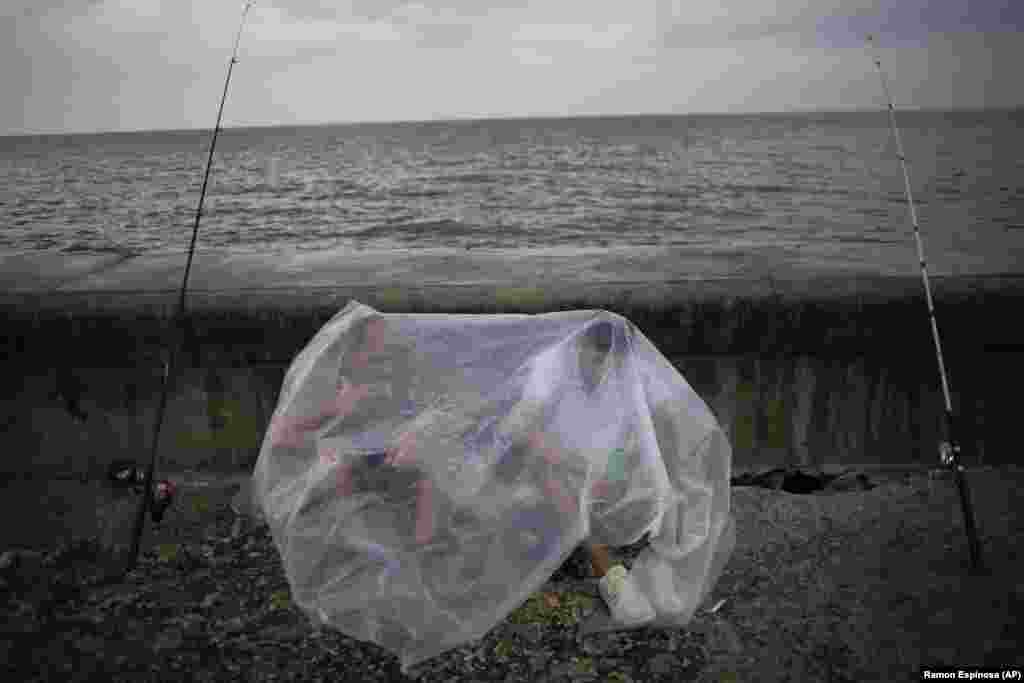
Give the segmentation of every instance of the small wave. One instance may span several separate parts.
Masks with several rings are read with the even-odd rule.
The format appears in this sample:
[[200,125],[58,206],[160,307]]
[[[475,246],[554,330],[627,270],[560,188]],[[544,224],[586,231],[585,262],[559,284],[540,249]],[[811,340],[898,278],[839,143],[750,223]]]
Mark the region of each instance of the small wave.
[[684,201],[655,201],[651,202],[638,202],[637,208],[655,213],[674,213],[688,210],[690,206]]
[[258,194],[273,194],[277,191],[279,186],[272,185],[264,183],[255,183],[255,184],[237,187],[229,187],[222,190],[219,194],[226,196],[242,196]]
[[65,253],[73,253],[116,254],[128,258],[136,257],[142,255],[142,251],[121,245],[98,245],[78,243],[72,243],[59,250]]
[[812,144],[810,147],[811,150],[825,152],[833,152],[848,153],[850,150],[846,147],[842,145],[818,144]]
[[876,234],[864,233],[859,234],[855,233],[835,233],[830,236],[830,241],[843,243],[878,244],[904,244],[905,241],[901,239],[895,239]]
[[386,193],[392,197],[411,198],[434,198],[445,197],[450,193],[447,190],[433,189],[424,189],[420,190],[414,189],[393,189]]
[[498,182],[501,178],[492,174],[482,173],[467,173],[463,174],[442,175],[442,180],[447,181],[465,183],[477,183],[484,184]]
[[276,217],[293,218],[299,218],[308,214],[309,209],[302,206],[292,206],[286,205],[284,206],[270,206],[263,208],[259,211],[260,218],[272,218]]
[[73,253],[94,252],[98,251],[98,248],[92,245],[75,243],[65,247],[61,251],[68,253]]
[[480,226],[449,219],[416,221],[387,224],[380,224],[357,231],[346,232],[346,238],[372,239],[382,237],[404,241],[429,237],[439,239],[457,237],[479,237],[496,233],[503,237],[508,237],[514,234],[528,234],[528,231],[518,226],[505,224]]
[[473,162],[472,158],[459,157],[451,158],[429,156],[429,160],[432,165],[443,167],[464,165]]
[[782,193],[793,192],[795,188],[791,186],[768,184],[748,186],[748,190],[759,193]]
[[365,229],[351,232],[346,236],[362,238],[373,238],[379,236],[386,236],[396,239],[403,239],[403,236],[420,236],[431,233],[441,236],[456,234],[469,234],[471,230],[455,221],[449,220],[441,220],[439,221],[429,221],[374,225]]

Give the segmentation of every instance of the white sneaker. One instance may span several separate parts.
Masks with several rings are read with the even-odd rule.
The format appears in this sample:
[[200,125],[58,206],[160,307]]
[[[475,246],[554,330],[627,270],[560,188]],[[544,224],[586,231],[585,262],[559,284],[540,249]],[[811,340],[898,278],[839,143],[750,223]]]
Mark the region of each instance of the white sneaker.
[[650,599],[658,613],[665,614],[678,614],[682,612],[685,606],[675,587],[675,578],[671,565],[666,561],[662,560],[655,562],[647,568],[651,586],[651,592]]
[[621,565],[615,565],[599,582],[599,591],[608,606],[613,618],[624,626],[637,626],[652,621],[656,615],[655,611],[648,600],[639,590],[625,568]]

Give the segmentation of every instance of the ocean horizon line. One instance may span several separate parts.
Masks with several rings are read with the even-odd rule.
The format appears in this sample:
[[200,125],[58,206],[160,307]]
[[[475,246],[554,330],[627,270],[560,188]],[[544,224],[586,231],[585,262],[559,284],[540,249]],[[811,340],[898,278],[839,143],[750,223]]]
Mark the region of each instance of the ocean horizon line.
[[[887,108],[878,107],[834,108],[804,108],[781,111],[718,112],[700,111],[683,113],[665,112],[554,115],[514,115],[474,116],[428,119],[409,119],[311,122],[244,125],[222,125],[220,130],[224,132],[236,131],[277,130],[336,127],[360,127],[456,124],[502,122],[555,122],[583,120],[609,120],[651,118],[729,118],[869,114],[886,114]],[[150,128],[118,130],[67,131],[29,131],[0,134],[0,138],[39,137],[45,138],[60,137],[108,136],[150,134],[184,134],[213,132],[213,126],[189,128]],[[975,113],[1024,110],[1024,105],[1003,105],[999,106],[928,107],[898,106],[895,111],[909,114],[922,113],[942,114],[951,113]]]

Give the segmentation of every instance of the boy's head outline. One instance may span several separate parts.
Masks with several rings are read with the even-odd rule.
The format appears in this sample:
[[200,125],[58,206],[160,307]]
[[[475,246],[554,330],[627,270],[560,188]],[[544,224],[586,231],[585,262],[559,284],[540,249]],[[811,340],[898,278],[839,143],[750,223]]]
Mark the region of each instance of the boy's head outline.
[[[384,351],[390,329],[387,325],[383,315],[375,312],[370,315],[354,321],[349,329],[348,334],[335,341],[335,348],[341,355],[339,371],[339,383],[343,380],[347,374],[357,368],[364,367],[368,361],[370,356]],[[350,343],[349,349],[345,349],[344,342],[346,338]]]
[[628,347],[626,332],[620,323],[607,320],[599,320],[586,328],[577,338],[577,348],[580,372],[588,392],[593,391],[604,377],[625,357]]
[[353,350],[359,351],[368,350],[379,350],[384,344],[389,329],[383,316],[377,312],[357,321],[355,325]]

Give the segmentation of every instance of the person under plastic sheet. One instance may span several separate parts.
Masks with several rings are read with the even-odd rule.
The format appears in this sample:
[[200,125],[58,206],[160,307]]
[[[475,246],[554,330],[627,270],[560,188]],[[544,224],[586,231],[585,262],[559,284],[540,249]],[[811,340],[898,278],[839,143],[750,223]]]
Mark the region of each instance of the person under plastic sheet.
[[[431,481],[410,468],[387,468],[387,447],[399,425],[415,415],[416,411],[414,352],[409,343],[394,333],[378,313],[359,321],[353,335],[353,348],[343,353],[332,398],[310,415],[294,418],[280,417],[271,426],[271,442],[280,447],[302,448],[309,432],[318,431],[317,451],[327,465],[337,465],[336,489],[326,492],[328,497],[335,495],[350,496],[356,483],[376,482],[376,486],[399,494],[411,487],[418,490],[418,517],[422,524],[432,520],[433,492]],[[432,537],[432,528],[422,527],[415,534],[422,543]],[[347,435],[345,452],[331,443],[332,437]],[[435,374],[434,385],[440,384]]]
[[[437,530],[438,509],[445,500],[463,501],[478,512],[509,515],[509,524],[534,540],[525,549],[536,561],[559,546],[560,535],[572,527],[571,521],[558,523],[558,515],[569,521],[584,514],[591,521],[588,548],[602,594],[616,620],[627,626],[653,621],[656,610],[672,614],[681,610],[668,564],[653,566],[650,596],[645,596],[622,565],[612,565],[607,545],[627,545],[658,529],[661,516],[659,497],[669,484],[655,444],[642,444],[635,417],[644,397],[620,395],[624,388],[638,386],[623,375],[635,371],[628,365],[628,336],[624,327],[600,320],[567,342],[532,358],[525,382],[495,398],[437,402],[403,427],[393,445],[346,459],[332,447],[321,447],[321,457],[338,468],[333,496],[350,497],[360,490],[387,492],[390,498],[415,497],[415,542],[429,545]],[[314,416],[284,423],[275,432],[279,443],[298,443],[304,430],[316,429],[332,419],[331,433],[341,432],[344,425],[364,422],[372,411],[389,416],[401,404],[403,417],[411,417],[413,378],[407,352],[396,354],[391,332],[381,316],[363,319],[355,350],[344,356],[336,398]],[[448,432],[450,464],[443,497],[437,495],[434,477],[425,476],[419,454],[424,441],[436,440],[438,424]],[[659,405],[654,425],[661,442],[671,437],[665,405]],[[386,546],[367,542],[362,549],[368,554],[398,562]],[[387,425],[381,433],[363,438],[385,444],[395,425]],[[472,463],[497,462],[489,478],[485,467],[473,468]],[[570,373],[557,382],[560,367],[569,367]],[[587,488],[586,502],[572,493]],[[567,355],[576,362],[563,363]]]
[[588,469],[584,486],[563,487],[558,476],[547,479],[545,491],[566,515],[580,514],[580,502],[569,491],[587,491],[589,533],[586,544],[601,592],[615,620],[628,626],[652,621],[658,612],[672,614],[683,610],[668,563],[656,563],[649,567],[648,596],[636,584],[623,566],[612,564],[607,546],[623,546],[660,531],[662,515],[661,499],[665,498],[670,486],[684,480],[676,463],[671,401],[654,401],[652,421],[645,425],[645,408],[650,401],[641,389],[645,379],[633,363],[627,326],[602,320],[590,326],[569,343],[568,352],[578,360],[567,365],[577,371],[568,381],[553,383],[554,367],[562,358],[559,348],[536,358],[521,399],[508,416],[509,432],[526,434],[528,443],[553,469],[579,473],[581,466]]

